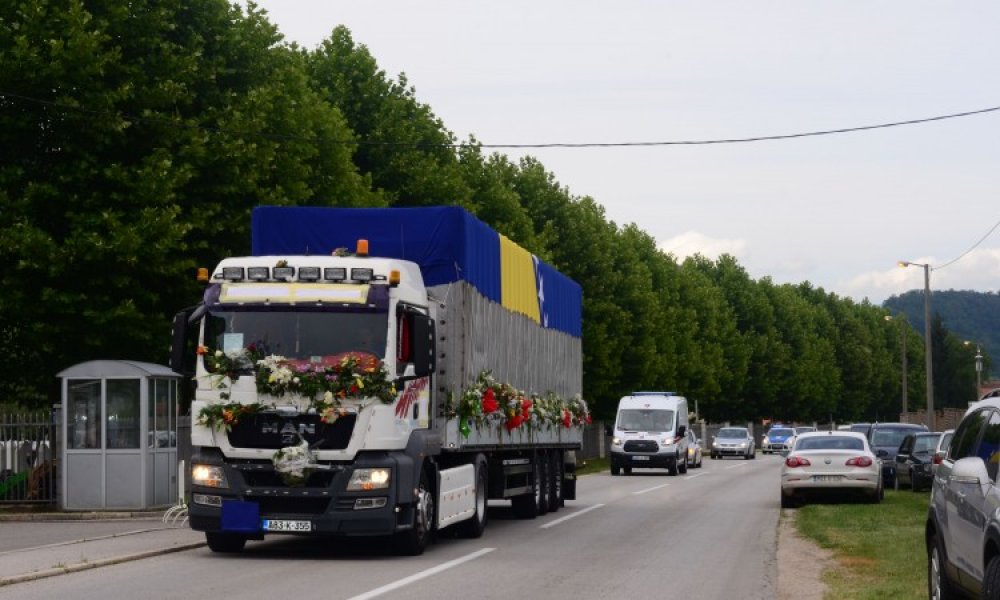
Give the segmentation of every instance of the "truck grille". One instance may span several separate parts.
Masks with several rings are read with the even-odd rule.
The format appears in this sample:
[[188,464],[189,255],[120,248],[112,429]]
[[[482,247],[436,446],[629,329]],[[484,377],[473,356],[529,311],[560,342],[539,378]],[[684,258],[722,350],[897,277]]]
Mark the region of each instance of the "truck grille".
[[627,452],[649,452],[654,453],[658,451],[658,443],[654,440],[630,440],[625,442],[624,449]]
[[241,420],[227,434],[230,444],[238,448],[277,449],[299,444],[299,437],[306,440],[313,449],[322,450],[337,450],[346,448],[349,443],[358,415],[350,414],[339,417],[333,424],[322,423],[318,415],[283,416],[276,413],[261,413]]

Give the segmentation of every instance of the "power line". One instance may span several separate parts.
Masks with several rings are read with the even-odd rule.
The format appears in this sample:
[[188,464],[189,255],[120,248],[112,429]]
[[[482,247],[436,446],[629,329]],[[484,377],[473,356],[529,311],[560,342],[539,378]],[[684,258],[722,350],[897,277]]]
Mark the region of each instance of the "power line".
[[97,116],[127,119],[131,121],[170,125],[188,129],[194,129],[223,134],[281,140],[318,142],[337,145],[431,148],[467,148],[474,147],[494,149],[586,148],[631,147],[653,147],[660,146],[728,144],[783,140],[839,134],[919,124],[971,116],[1000,111],[1000,106],[943,115],[878,124],[806,132],[737,138],[694,140],[633,142],[536,143],[532,144],[510,144],[456,143],[446,144],[360,140],[341,140],[286,134],[270,134],[232,130],[205,125],[187,123],[170,119],[138,116],[130,114],[96,110],[44,100],[10,92],[0,91],[0,98],[18,100],[68,111],[73,111]]
[[963,253],[954,259],[942,265],[931,268],[936,271],[947,267],[957,262],[973,251],[987,239],[1000,225],[1000,221],[997,221],[984,236],[971,247]]

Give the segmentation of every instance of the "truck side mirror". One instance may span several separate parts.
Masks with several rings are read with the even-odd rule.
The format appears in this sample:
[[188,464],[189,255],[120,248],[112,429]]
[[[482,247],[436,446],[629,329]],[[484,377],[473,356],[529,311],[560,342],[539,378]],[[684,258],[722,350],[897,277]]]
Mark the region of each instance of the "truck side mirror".
[[435,368],[435,351],[434,320],[429,316],[418,314],[412,314],[413,348],[412,358],[415,376],[420,377],[432,374]]
[[189,307],[174,315],[172,327],[172,342],[169,363],[170,368],[176,373],[187,376],[193,376],[195,371],[194,364],[194,352],[189,352],[192,339],[192,334],[196,327],[191,327],[198,322],[192,319],[193,315],[200,318],[202,311],[199,310],[199,306]]

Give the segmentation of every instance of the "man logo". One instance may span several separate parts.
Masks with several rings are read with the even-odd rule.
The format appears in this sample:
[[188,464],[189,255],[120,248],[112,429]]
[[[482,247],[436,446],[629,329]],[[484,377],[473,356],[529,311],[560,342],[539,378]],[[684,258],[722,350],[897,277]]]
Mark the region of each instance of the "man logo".
[[304,438],[307,435],[316,436],[316,424],[302,423],[296,424],[289,422],[265,422],[261,424],[261,434],[266,435],[273,435],[277,434],[281,436],[282,443],[287,445],[296,443],[300,437]]

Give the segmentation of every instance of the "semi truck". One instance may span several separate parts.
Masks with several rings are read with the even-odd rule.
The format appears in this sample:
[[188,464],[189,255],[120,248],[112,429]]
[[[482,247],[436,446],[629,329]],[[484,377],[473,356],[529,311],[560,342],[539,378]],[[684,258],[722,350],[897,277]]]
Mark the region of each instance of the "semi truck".
[[205,287],[202,301],[174,316],[171,366],[193,378],[190,483],[186,492],[190,527],[204,532],[211,551],[242,552],[247,541],[273,534],[383,537],[401,554],[421,554],[438,530],[450,528],[467,537],[481,537],[487,524],[488,500],[509,500],[515,516],[528,519],[558,509],[575,497],[576,456],[589,415],[582,393],[581,287],[460,207],[353,208],[261,206],[251,214],[251,256],[223,258],[213,270],[199,270]]

